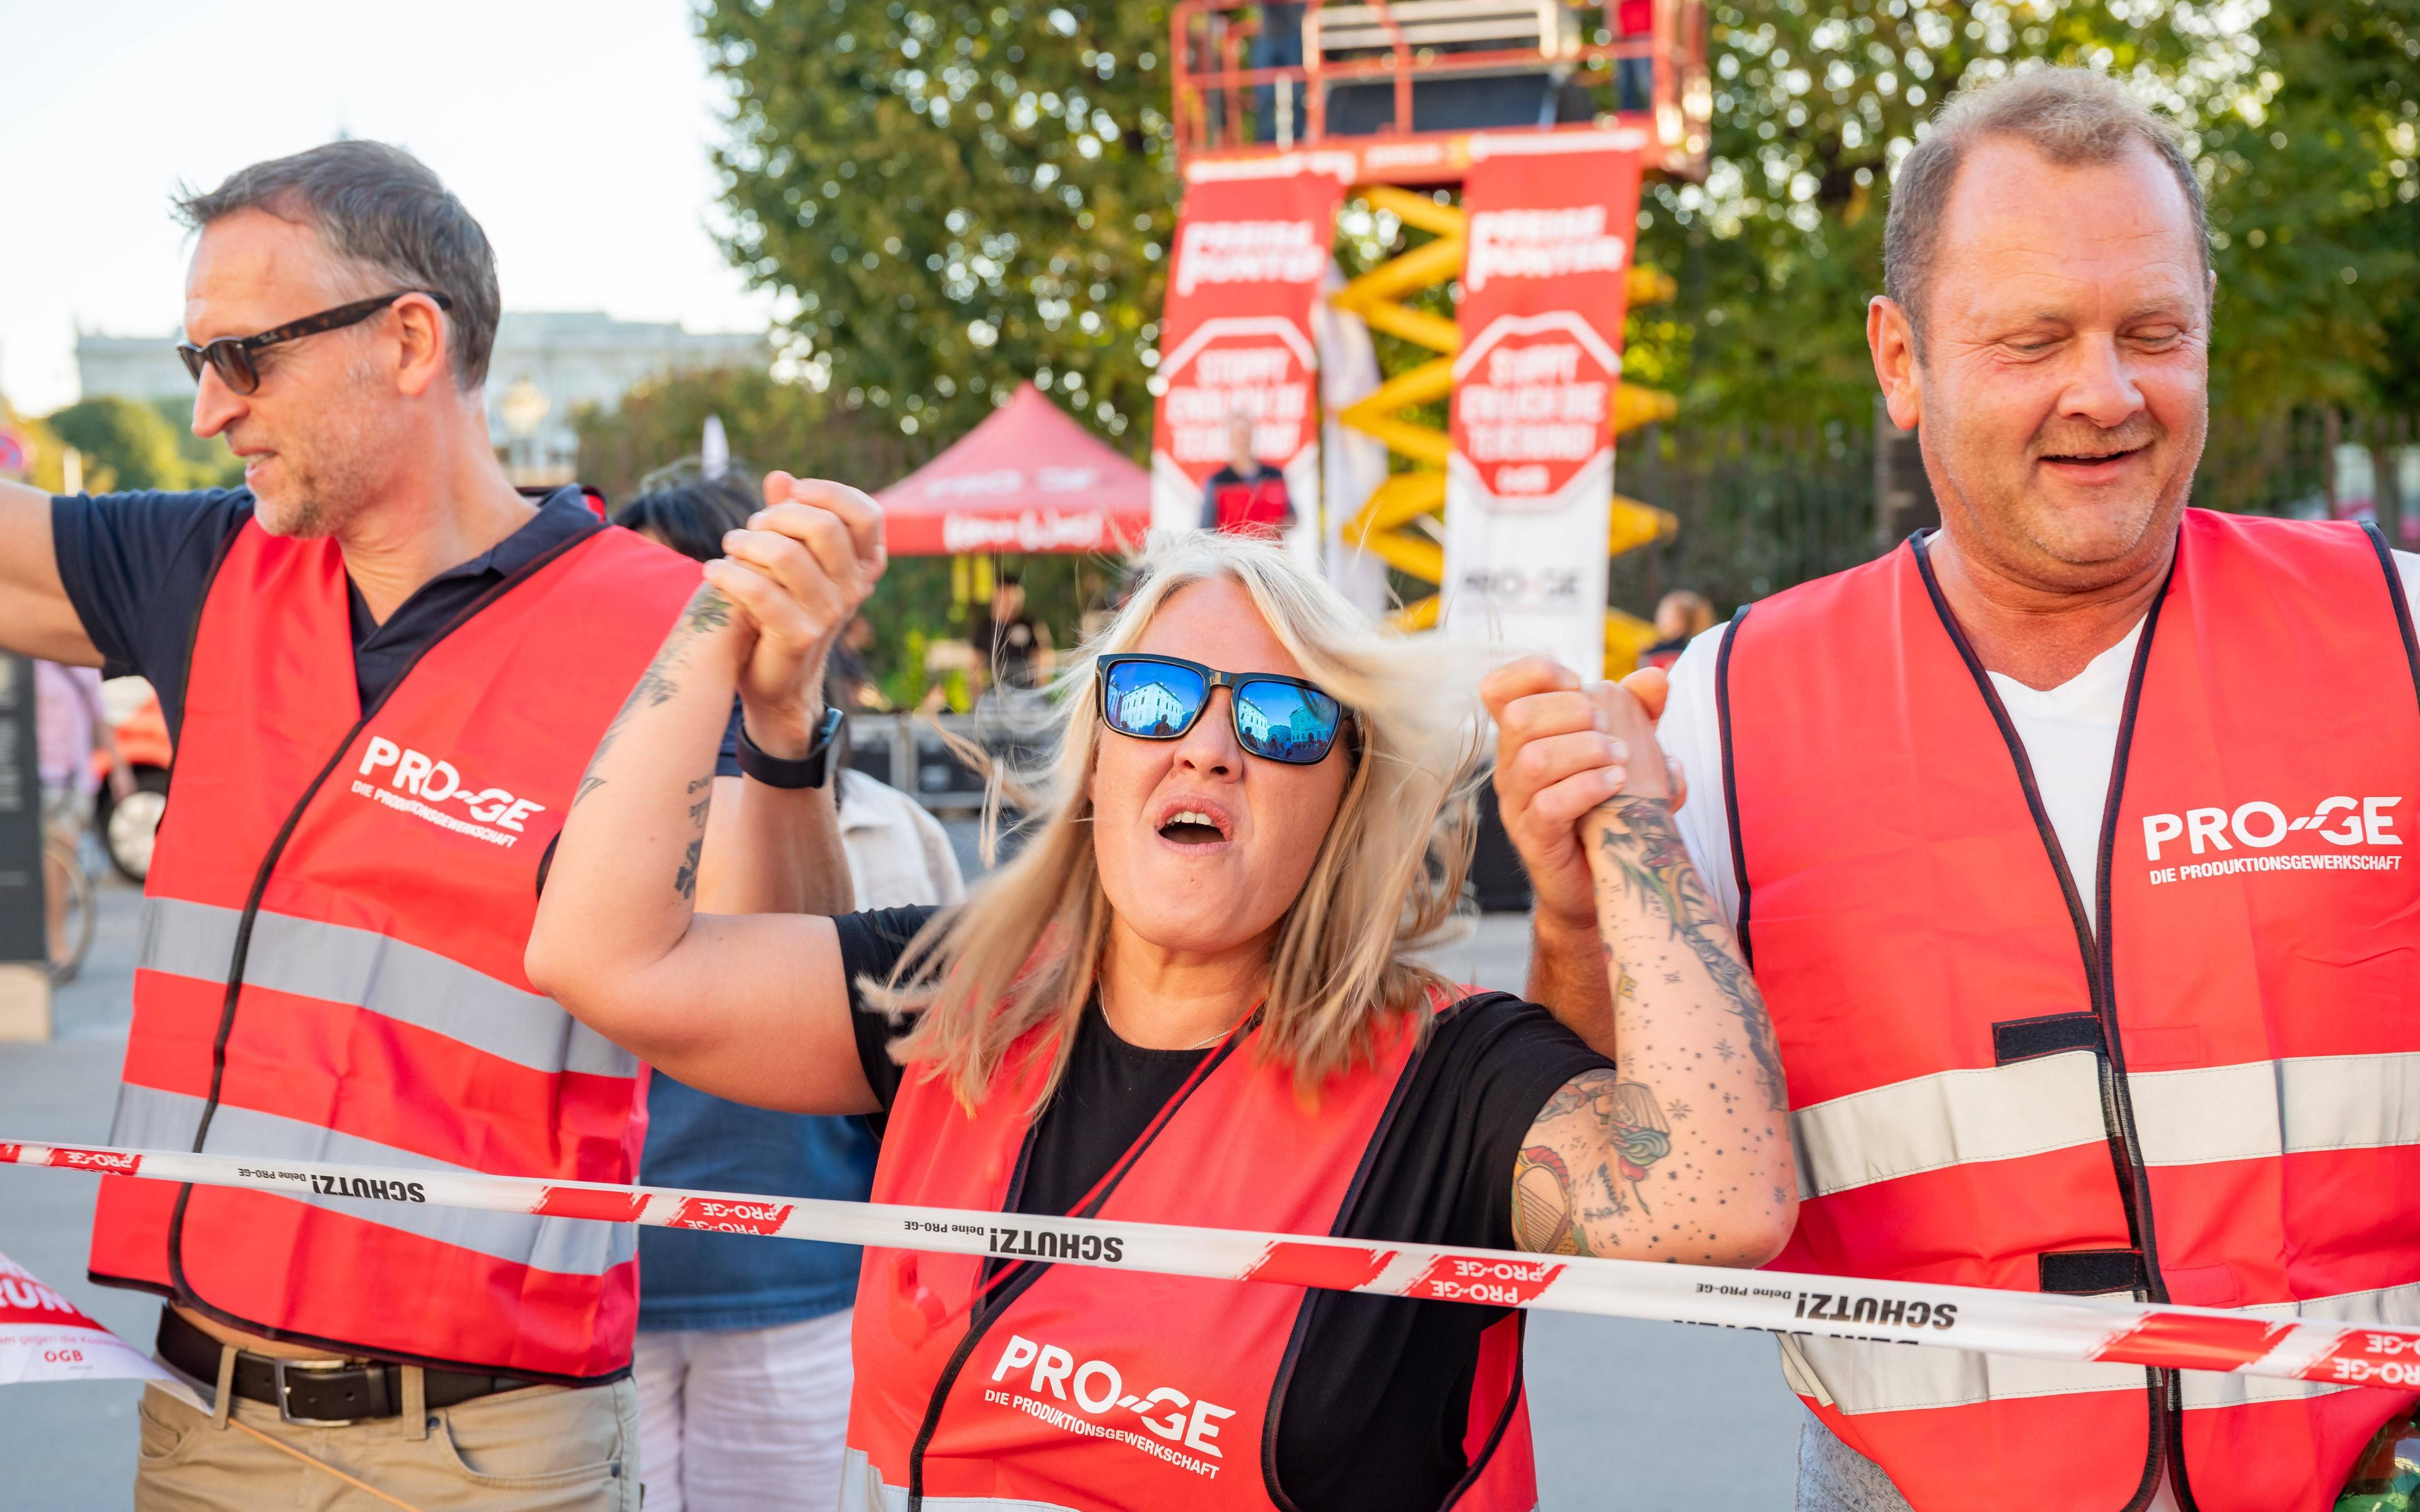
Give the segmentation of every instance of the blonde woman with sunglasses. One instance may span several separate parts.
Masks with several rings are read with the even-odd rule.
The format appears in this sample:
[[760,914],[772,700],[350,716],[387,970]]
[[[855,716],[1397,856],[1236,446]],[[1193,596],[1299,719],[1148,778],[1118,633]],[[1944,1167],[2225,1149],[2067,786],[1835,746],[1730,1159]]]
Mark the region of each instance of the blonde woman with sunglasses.
[[[822,656],[880,562],[879,524],[861,496],[835,494],[752,519],[599,750],[556,856],[528,963],[532,977],[594,1027],[690,1085],[752,1104],[881,1119],[876,1200],[1740,1266],[1776,1254],[1795,1215],[1783,1094],[1761,1002],[1674,835],[1650,720],[1621,688],[1597,688],[1578,728],[1508,720],[1503,761],[1561,774],[1550,789],[1590,855],[1614,1015],[1580,1035],[1542,1006],[1450,985],[1418,962],[1460,898],[1479,747],[1476,690],[1435,642],[1384,634],[1273,546],[1197,532],[1147,559],[1132,599],[1063,677],[1057,759],[1038,776],[1023,847],[957,908],[817,917],[698,917],[690,897],[701,793],[737,681],[752,732],[786,732],[776,758],[801,756]],[[1531,1508],[1537,1498],[1519,1371],[1521,1315],[1500,1308],[870,1248],[857,1301],[847,1507],[1045,1508]]]

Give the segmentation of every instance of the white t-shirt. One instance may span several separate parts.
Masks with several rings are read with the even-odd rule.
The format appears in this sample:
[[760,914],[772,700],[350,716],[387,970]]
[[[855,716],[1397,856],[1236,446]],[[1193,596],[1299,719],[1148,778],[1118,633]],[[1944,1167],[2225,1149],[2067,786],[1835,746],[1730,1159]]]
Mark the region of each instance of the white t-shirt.
[[[2097,918],[2099,838],[2129,675],[2142,627],[2139,621],[2119,642],[2097,656],[2073,679],[2052,689],[2037,690],[1995,672],[1988,674],[2018,734],[2088,918]],[[1728,625],[1715,626],[1694,639],[1671,670],[1670,695],[1657,733],[1664,751],[1683,764],[1691,791],[1675,823],[1710,893],[1728,922],[1737,921],[1738,886],[1733,870],[1714,691],[1714,666]],[[2420,602],[2420,555],[2397,550],[2393,555],[2408,599]]]
[[[1996,672],[1988,673],[2025,751],[2040,795],[2089,919],[2098,918],[2099,840],[2128,680],[2143,625],[2139,620],[2121,640],[2096,656],[2074,678],[2052,689],[2037,690]],[[1715,696],[1715,664],[1728,625],[1715,626],[1694,639],[1671,670],[1670,694],[1657,734],[1666,754],[1682,762],[1691,790],[1675,825],[1725,920],[1737,924],[1738,885],[1732,862]],[[2420,555],[2399,551],[2393,553],[2407,600],[2420,600]],[[2176,1512],[2179,1504],[2165,1477],[2147,1512]]]

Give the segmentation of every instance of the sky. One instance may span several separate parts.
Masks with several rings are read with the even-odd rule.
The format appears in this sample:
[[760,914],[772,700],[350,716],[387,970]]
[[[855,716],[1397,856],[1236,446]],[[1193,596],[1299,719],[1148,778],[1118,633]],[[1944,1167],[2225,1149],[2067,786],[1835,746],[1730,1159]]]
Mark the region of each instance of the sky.
[[719,136],[717,100],[685,0],[122,0],[101,6],[0,0],[0,391],[23,412],[40,414],[76,399],[75,331],[166,337],[178,327],[189,236],[172,221],[167,201],[179,181],[209,188],[240,166],[346,135],[397,143],[424,159],[480,220],[496,249],[506,310],[600,310],[623,319],[676,320],[694,330],[762,330],[772,298],[748,290],[714,243],[718,183],[706,153]]

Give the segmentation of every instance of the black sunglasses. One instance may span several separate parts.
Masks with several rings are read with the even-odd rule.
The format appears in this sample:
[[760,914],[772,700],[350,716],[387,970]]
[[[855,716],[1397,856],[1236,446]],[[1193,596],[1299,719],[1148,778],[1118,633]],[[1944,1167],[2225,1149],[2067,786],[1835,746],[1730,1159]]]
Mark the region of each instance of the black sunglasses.
[[215,339],[199,347],[179,343],[176,349],[192,378],[198,383],[205,366],[214,368],[227,387],[236,393],[248,395],[257,391],[260,379],[254,354],[264,348],[360,323],[401,299],[423,292],[442,309],[449,312],[453,301],[447,295],[431,291],[401,290],[318,313],[248,337]]
[[1207,707],[1213,688],[1225,686],[1231,692],[1231,713],[1237,743],[1249,754],[1290,764],[1314,764],[1326,757],[1348,716],[1336,699],[1308,681],[1271,673],[1228,673],[1183,658],[1138,654],[1104,657],[1098,665],[1101,716],[1110,730],[1135,738],[1170,741],[1186,735]]

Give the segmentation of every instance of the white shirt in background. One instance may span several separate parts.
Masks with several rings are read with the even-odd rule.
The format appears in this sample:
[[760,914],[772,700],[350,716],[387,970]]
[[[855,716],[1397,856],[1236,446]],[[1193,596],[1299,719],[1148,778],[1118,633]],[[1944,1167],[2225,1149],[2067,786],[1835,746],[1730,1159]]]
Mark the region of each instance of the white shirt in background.
[[851,769],[838,776],[840,786],[839,817],[854,890],[855,910],[959,903],[966,896],[963,876],[951,842],[940,824],[908,794]]

